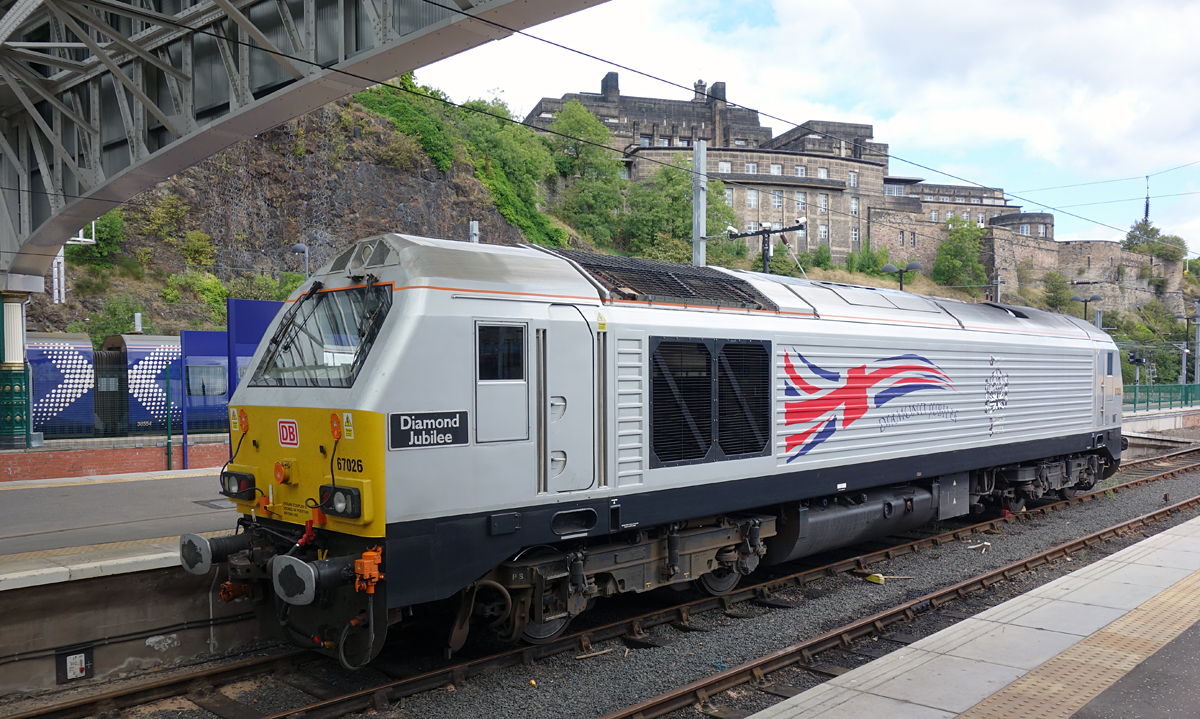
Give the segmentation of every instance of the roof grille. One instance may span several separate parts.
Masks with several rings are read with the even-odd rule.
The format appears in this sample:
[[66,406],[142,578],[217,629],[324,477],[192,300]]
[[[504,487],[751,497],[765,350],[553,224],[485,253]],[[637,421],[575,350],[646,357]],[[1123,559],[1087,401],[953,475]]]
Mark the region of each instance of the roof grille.
[[618,298],[644,301],[706,306],[778,310],[776,306],[745,280],[713,268],[682,265],[646,259],[588,253],[572,250],[556,250],[558,254],[577,263]]

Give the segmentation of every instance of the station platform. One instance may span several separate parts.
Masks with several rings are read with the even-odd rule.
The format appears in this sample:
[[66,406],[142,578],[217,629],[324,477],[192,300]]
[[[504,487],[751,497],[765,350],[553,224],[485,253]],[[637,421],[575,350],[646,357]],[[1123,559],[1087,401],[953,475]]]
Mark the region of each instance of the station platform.
[[1200,521],[1199,517],[1154,536],[807,691],[756,714],[750,719],[841,719],[876,716],[898,719],[1000,718],[1159,719],[1200,716],[1200,557]]
[[5,520],[0,526],[0,556],[170,537],[189,532],[206,532],[232,528],[237,518],[233,503],[219,494],[218,468],[123,474],[84,478],[46,479],[0,483],[0,502]]

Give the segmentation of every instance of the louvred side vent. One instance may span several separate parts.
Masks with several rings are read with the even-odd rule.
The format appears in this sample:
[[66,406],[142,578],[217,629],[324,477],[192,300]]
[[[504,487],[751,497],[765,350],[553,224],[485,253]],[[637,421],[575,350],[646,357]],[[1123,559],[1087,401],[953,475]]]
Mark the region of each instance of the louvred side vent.
[[704,460],[712,444],[712,356],[704,342],[662,341],[654,348],[651,356],[652,370],[652,388],[651,447],[660,463]]

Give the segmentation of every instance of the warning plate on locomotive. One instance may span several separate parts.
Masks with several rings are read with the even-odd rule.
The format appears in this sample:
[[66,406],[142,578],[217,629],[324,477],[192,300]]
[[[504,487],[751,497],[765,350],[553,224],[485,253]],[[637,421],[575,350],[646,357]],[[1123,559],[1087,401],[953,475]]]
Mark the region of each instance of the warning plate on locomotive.
[[468,430],[469,416],[467,411],[451,411],[449,412],[396,413],[390,414],[390,440],[389,445],[391,449],[404,449],[438,446],[468,445]]

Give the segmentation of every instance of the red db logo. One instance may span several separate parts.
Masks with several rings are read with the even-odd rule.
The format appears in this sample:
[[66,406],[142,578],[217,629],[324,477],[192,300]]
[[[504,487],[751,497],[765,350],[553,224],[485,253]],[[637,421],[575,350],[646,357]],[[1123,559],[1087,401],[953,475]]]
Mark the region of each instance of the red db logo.
[[299,447],[298,436],[298,423],[294,420],[284,420],[278,420],[278,437],[280,446],[287,447]]

